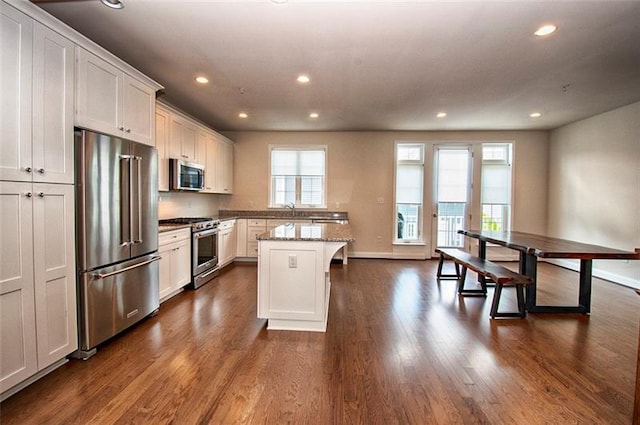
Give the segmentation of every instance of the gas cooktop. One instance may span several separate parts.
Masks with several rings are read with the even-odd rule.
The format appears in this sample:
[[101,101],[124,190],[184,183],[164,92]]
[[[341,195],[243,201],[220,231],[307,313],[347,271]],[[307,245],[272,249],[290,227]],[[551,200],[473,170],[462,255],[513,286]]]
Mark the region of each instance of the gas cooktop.
[[177,224],[190,224],[193,231],[205,230],[206,229],[217,228],[220,220],[209,217],[178,217],[180,218],[163,219],[158,221],[160,225]]
[[159,220],[159,224],[189,224],[207,221],[214,221],[214,219],[210,217],[180,217],[178,218],[165,219]]

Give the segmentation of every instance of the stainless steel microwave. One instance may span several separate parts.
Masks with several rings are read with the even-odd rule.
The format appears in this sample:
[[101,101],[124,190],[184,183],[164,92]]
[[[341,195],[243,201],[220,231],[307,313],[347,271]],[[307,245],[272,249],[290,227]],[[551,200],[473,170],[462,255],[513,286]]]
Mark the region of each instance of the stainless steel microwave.
[[170,183],[170,190],[186,190],[199,191],[204,189],[205,170],[203,165],[179,159],[170,158],[169,161]]

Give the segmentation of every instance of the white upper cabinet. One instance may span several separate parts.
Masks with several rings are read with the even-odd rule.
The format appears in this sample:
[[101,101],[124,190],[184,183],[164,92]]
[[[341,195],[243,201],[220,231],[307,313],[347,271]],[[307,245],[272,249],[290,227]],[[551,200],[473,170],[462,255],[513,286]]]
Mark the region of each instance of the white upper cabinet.
[[155,146],[158,152],[158,191],[169,191],[169,145],[170,123],[170,112],[159,104],[158,103],[155,113],[155,126],[156,130],[155,139]]
[[155,124],[155,90],[132,77],[110,63],[84,49],[77,47],[76,117],[76,124],[85,128],[121,137],[154,146]]
[[32,153],[34,182],[65,183],[72,185],[74,169],[74,139],[73,135],[74,117],[74,43],[41,25],[36,23],[34,29],[33,84],[33,127],[32,131],[33,147]]
[[198,130],[195,124],[183,117],[174,113],[171,113],[170,120],[170,129],[169,152],[170,158],[182,159],[193,162],[196,162],[196,152],[197,136]]
[[[182,159],[204,165],[205,169],[205,188],[200,192],[205,193],[229,194],[233,193],[233,175],[234,143],[220,134],[193,119],[171,106],[158,102],[156,109],[156,146],[158,150],[160,164],[166,162],[168,168],[168,158]],[[160,171],[160,188],[167,187],[169,177],[164,177]],[[166,161],[162,156],[163,148],[166,153]],[[164,142],[164,148],[159,147]],[[161,170],[164,165],[160,165]]]
[[233,193],[233,171],[234,149],[233,143],[225,138],[220,137],[217,139],[217,143],[216,176],[216,193],[229,194]]
[[2,113],[0,117],[0,133],[2,137],[0,145],[0,180],[26,181],[62,183],[73,184],[73,110],[74,44],[66,38],[34,21],[24,14],[2,3],[1,7],[2,89]]
[[204,192],[211,193],[216,193],[217,187],[217,175],[216,171],[218,151],[218,144],[216,138],[211,134],[207,134],[205,172],[205,187]]
[[33,22],[29,17],[0,2],[0,46],[2,50],[2,63],[1,92],[0,100],[1,104],[0,123],[1,144],[0,159],[0,178],[4,180],[31,180],[32,163],[31,154],[31,106],[32,102],[31,89],[32,80]]

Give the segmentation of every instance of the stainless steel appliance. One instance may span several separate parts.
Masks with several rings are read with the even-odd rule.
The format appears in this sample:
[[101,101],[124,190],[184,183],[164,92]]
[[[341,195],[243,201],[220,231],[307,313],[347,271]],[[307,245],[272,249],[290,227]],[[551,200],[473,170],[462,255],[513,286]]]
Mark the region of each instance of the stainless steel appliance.
[[208,282],[218,275],[218,233],[219,221],[211,218],[197,217],[187,217],[185,218],[179,218],[160,220],[160,224],[190,224],[192,232],[192,262],[191,266],[192,274],[191,288],[196,289]]
[[173,159],[169,159],[170,183],[170,190],[186,190],[199,191],[204,189],[204,166],[199,164],[179,159]]
[[96,346],[157,310],[159,306],[158,256],[157,181],[157,151],[152,147],[119,138],[76,128],[75,135],[76,169],[76,203],[78,284],[79,294],[79,318],[80,348],[77,357],[87,358],[93,354]]

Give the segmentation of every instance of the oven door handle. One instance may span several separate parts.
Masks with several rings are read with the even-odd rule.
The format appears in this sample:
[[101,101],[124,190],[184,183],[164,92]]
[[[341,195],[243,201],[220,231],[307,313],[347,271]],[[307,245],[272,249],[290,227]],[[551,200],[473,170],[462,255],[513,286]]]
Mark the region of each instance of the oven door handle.
[[212,235],[217,233],[220,231],[217,229],[210,229],[212,230],[208,230],[200,232],[194,234],[194,238],[197,239],[198,239]]

